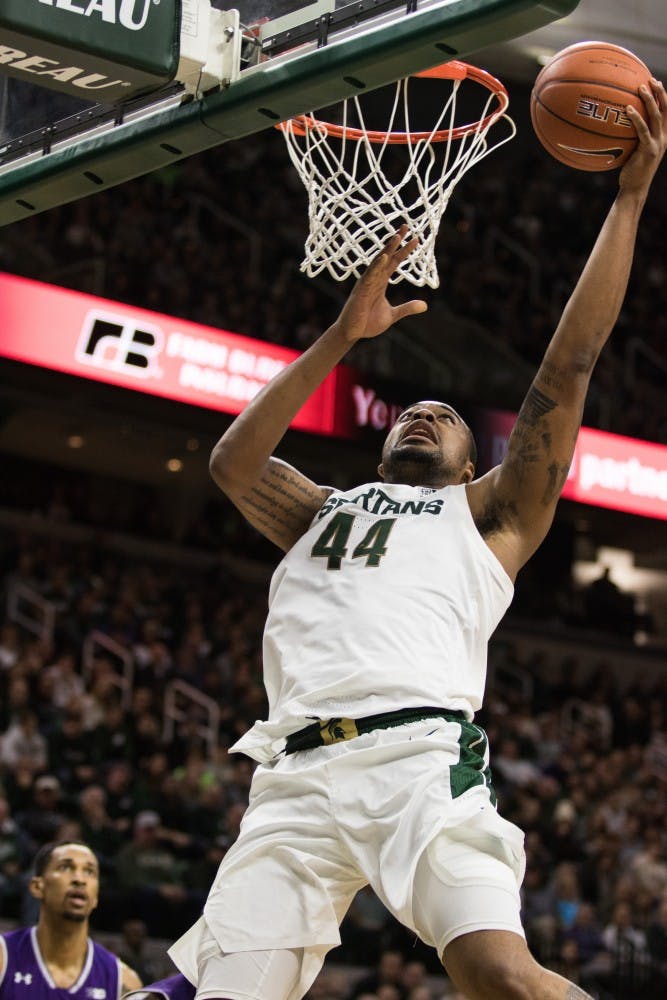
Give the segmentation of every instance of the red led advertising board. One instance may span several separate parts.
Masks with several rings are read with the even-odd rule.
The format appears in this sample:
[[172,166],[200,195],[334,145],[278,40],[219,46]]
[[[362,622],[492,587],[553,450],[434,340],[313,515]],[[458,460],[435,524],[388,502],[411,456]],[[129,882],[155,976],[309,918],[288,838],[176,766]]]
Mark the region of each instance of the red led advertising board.
[[[589,428],[581,427],[569,475],[562,493],[563,498],[655,518],[667,519],[667,447],[660,445]],[[487,411],[483,420],[483,432],[489,448],[489,465],[497,464],[502,459],[515,418],[514,414],[502,411]]]
[[[231,414],[239,413],[268,380],[298,356],[299,352],[244,336],[22,278],[0,273],[0,356],[38,366]],[[563,498],[667,520],[667,447],[582,427]],[[298,430],[351,440],[365,429],[386,432],[402,408],[399,404],[386,402],[350,366],[339,365],[307,402],[291,425]],[[515,416],[508,412],[485,410],[474,424],[480,443],[481,470],[501,461]]]
[[[133,390],[233,414],[239,413],[266,382],[299,355],[293,350],[100,298],[0,273],[0,356]],[[335,415],[339,381],[347,377],[336,369],[298,413],[292,426],[297,429],[326,435],[337,433],[341,419]]]

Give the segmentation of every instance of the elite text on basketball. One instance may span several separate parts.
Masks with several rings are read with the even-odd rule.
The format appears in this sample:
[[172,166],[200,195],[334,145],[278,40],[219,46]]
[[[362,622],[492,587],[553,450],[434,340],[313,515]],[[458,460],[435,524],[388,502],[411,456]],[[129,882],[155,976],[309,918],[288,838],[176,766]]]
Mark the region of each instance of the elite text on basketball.
[[634,129],[634,125],[623,108],[596,100],[592,98],[581,96],[578,103],[577,110],[577,114],[586,117],[602,122],[615,124],[624,127]]

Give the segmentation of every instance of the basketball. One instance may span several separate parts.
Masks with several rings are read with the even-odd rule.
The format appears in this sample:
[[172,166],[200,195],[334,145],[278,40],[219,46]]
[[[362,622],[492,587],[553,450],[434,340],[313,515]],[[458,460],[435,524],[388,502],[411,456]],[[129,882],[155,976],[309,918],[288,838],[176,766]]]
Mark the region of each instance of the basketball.
[[530,102],[532,124],[539,140],[549,153],[564,164],[584,171],[602,171],[614,169],[623,165],[637,146],[637,132],[626,110],[632,104],[646,120],[646,111],[638,89],[643,84],[650,87],[651,74],[646,65],[631,52],[619,46],[602,42],[588,41],[572,45],[558,53],[545,65],[536,79]]

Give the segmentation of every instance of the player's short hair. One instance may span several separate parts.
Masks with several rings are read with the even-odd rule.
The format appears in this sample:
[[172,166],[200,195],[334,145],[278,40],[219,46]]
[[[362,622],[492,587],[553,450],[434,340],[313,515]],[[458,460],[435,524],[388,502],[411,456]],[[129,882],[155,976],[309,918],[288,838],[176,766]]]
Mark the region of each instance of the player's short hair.
[[42,846],[37,852],[33,861],[33,870],[35,876],[42,876],[46,870],[56,849],[66,845],[80,846],[86,848],[95,856],[90,845],[80,840],[68,839],[48,843]]

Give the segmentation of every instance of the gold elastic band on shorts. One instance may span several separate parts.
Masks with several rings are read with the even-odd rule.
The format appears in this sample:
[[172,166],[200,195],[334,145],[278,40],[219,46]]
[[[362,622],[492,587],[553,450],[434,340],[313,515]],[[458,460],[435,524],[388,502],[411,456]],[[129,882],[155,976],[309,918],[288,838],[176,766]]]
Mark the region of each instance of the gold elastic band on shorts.
[[346,741],[373,730],[390,728],[411,722],[419,721],[430,718],[443,718],[449,721],[464,722],[466,718],[462,711],[431,707],[419,707],[378,714],[357,719],[337,718],[318,721],[288,736],[286,740],[285,753],[290,754],[295,752]]

